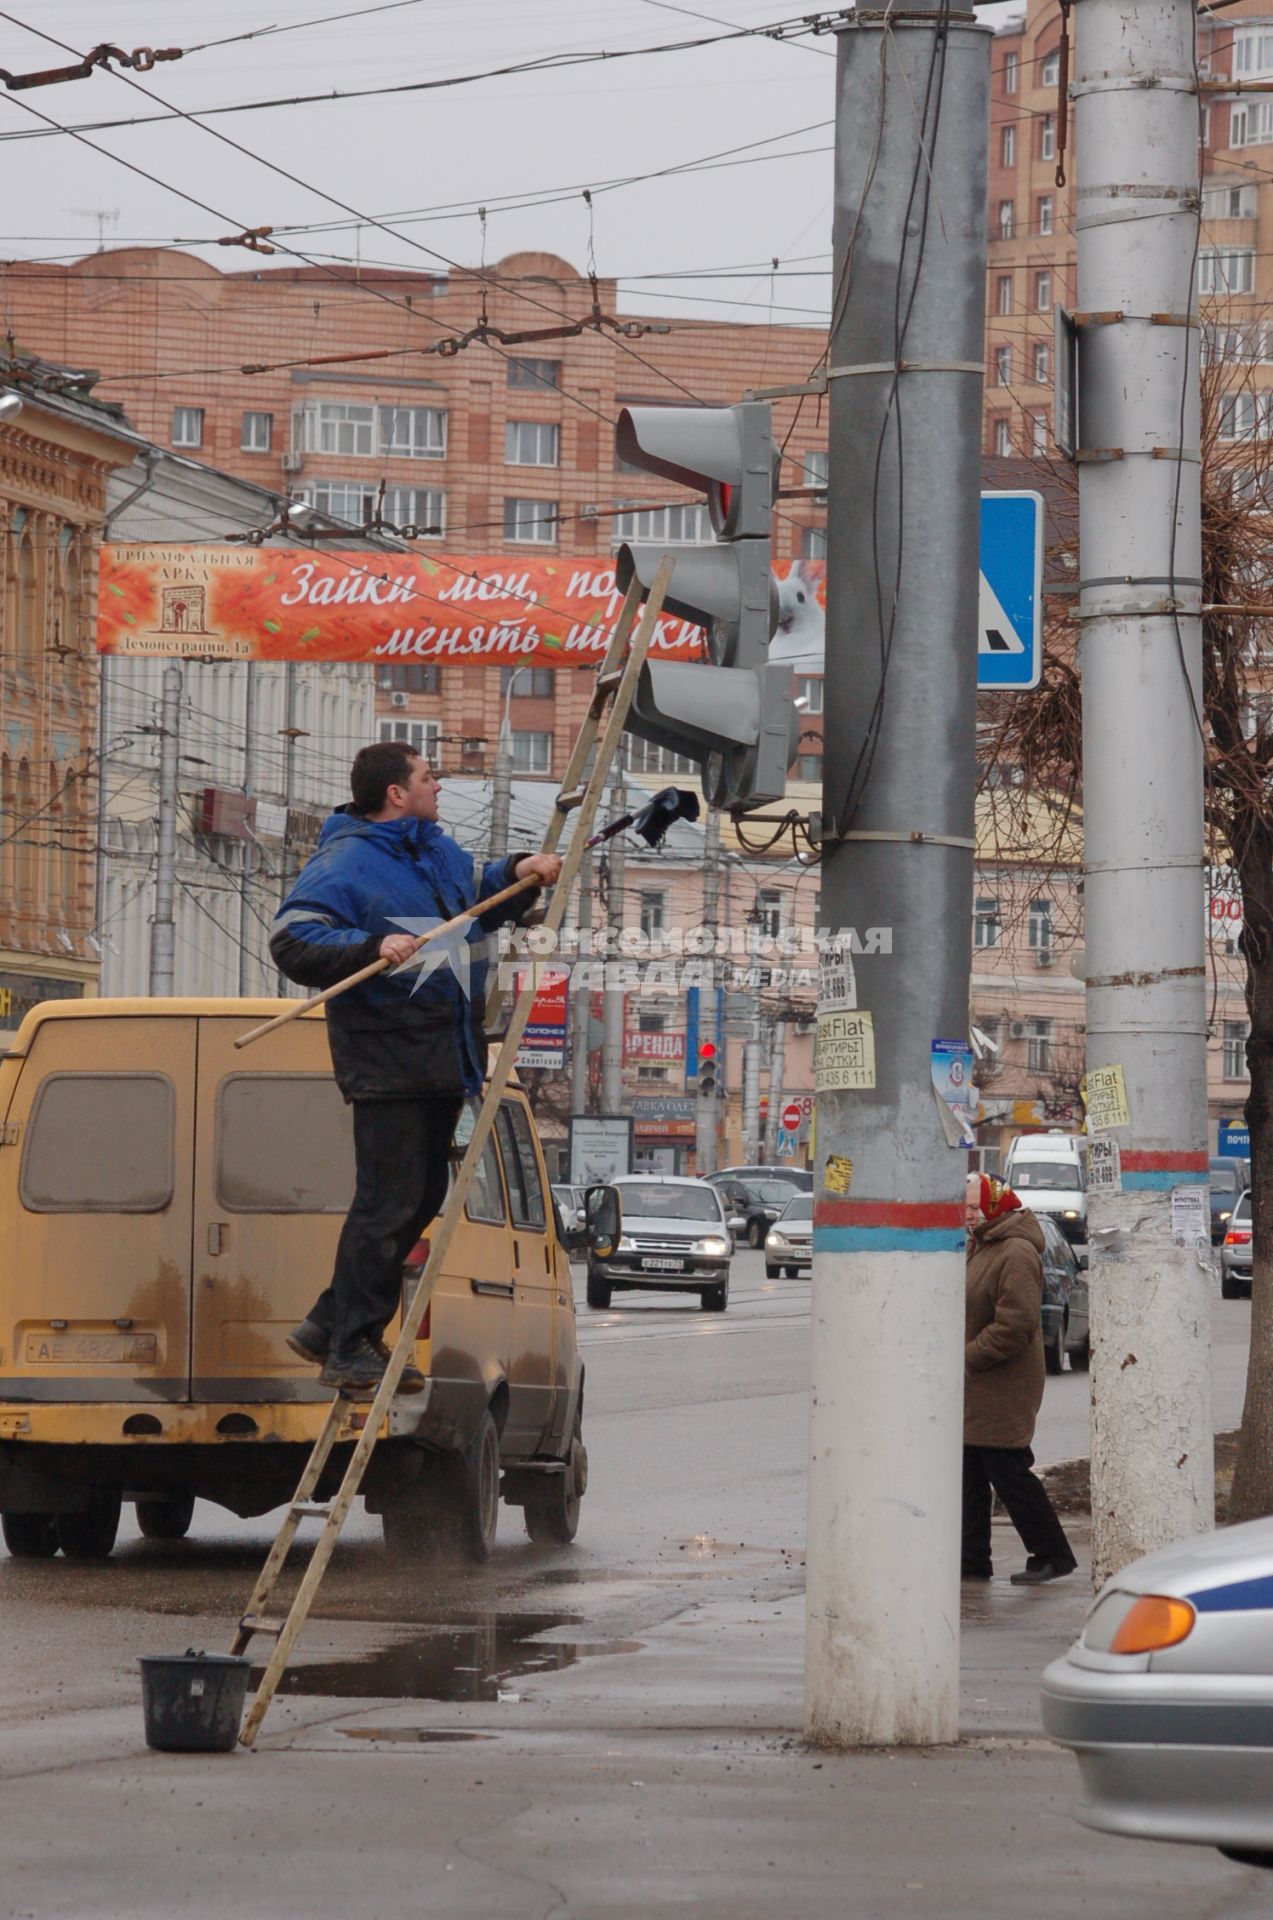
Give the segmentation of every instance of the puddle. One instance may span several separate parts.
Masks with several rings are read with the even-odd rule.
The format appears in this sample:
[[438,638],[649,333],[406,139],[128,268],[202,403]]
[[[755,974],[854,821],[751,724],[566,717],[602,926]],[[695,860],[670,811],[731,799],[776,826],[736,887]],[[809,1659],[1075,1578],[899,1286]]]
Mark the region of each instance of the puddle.
[[[579,1623],[575,1617],[553,1613],[479,1617],[468,1624],[441,1623],[426,1632],[360,1656],[297,1665],[288,1669],[278,1690],[283,1695],[341,1698],[376,1698],[495,1702],[512,1679],[563,1670],[583,1658],[638,1651],[643,1643],[632,1640],[601,1642],[539,1642],[536,1637],[550,1630]],[[258,1686],[264,1668],[254,1667],[248,1684]]]
[[403,1727],[393,1727],[384,1729],[342,1728],[337,1730],[347,1737],[366,1740],[420,1743],[458,1743],[491,1740],[497,1737],[493,1734],[463,1730],[446,1730]]

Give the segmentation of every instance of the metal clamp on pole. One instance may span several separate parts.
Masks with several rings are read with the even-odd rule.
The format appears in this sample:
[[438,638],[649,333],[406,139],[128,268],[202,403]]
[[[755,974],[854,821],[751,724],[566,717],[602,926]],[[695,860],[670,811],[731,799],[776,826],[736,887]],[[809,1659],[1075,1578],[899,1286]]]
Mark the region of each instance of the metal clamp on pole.
[[854,841],[938,846],[976,851],[976,841],[970,838],[926,832],[922,830],[900,831],[878,830],[853,830],[843,833],[824,830],[823,840],[842,844]]
[[919,372],[958,373],[971,373],[984,377],[985,369],[981,361],[939,360],[898,360],[894,362],[877,362],[827,369],[824,377],[828,381],[848,377]]

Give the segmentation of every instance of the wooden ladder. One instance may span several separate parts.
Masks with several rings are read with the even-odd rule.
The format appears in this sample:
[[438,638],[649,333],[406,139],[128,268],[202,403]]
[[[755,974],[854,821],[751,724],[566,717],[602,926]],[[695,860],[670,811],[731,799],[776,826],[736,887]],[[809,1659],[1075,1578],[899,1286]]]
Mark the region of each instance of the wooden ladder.
[[[471,1183],[489,1139],[535,994],[532,968],[516,997],[463,1159],[430,1239],[430,1252],[336,1496],[328,1503],[314,1499],[326,1466],[347,1417],[350,1393],[336,1394],[233,1639],[230,1652],[241,1655],[255,1634],[273,1637],[275,1644],[239,1736],[251,1748],[291,1657],[376,1446],[457,1227]],[[665,555],[637,623],[642,590],[635,579],[628,589],[541,850],[554,853],[571,812],[578,815],[543,924],[553,934],[560,929],[653,634],[672,573],[673,557]],[[302,1520],[322,1518],[322,1530],[287,1613],[272,1614],[269,1607]],[[597,750],[590,774],[586,767],[595,744]]]

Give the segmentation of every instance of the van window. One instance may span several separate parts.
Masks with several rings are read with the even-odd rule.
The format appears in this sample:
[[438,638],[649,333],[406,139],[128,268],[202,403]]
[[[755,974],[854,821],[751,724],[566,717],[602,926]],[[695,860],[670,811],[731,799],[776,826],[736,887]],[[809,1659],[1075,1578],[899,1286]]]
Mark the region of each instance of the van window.
[[352,1118],[332,1077],[318,1074],[244,1074],[225,1077],[218,1088],[215,1141],[215,1187],[218,1205],[228,1211],[275,1213],[345,1213],[355,1192]]
[[[471,1222],[504,1225],[507,1218],[494,1134],[492,1130],[471,1182],[465,1205],[466,1215]],[[451,1174],[448,1196],[453,1189],[455,1176],[474,1131],[479,1105],[477,1099],[468,1099],[461,1110],[453,1137]]]
[[173,1191],[174,1085],[164,1076],[152,1074],[90,1074],[60,1073],[47,1075],[38,1088],[24,1143],[18,1190],[24,1207],[33,1212],[158,1212],[168,1207]]
[[1077,1161],[1054,1159],[1013,1160],[1009,1177],[1012,1188],[1018,1192],[1033,1191],[1085,1191],[1083,1176]]
[[517,1104],[506,1103],[501,1106],[499,1117],[500,1148],[509,1189],[514,1222],[518,1225],[543,1230],[546,1222],[545,1201],[529,1116],[524,1108]]

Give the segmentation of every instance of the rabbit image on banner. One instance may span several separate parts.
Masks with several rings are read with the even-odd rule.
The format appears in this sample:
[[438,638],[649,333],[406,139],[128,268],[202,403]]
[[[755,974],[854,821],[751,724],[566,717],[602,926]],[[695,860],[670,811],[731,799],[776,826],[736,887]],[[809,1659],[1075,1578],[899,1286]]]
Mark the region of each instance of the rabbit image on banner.
[[769,650],[770,663],[788,664],[795,670],[810,674],[822,674],[825,667],[825,611],[822,597],[825,592],[825,562],[797,559],[792,562],[786,575],[778,580],[779,604],[779,623]]

